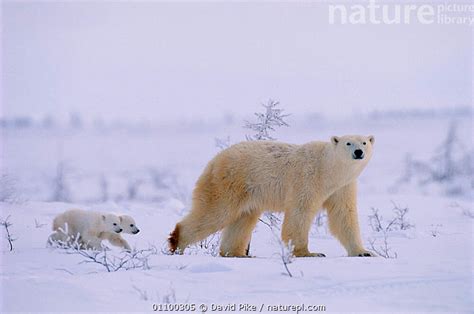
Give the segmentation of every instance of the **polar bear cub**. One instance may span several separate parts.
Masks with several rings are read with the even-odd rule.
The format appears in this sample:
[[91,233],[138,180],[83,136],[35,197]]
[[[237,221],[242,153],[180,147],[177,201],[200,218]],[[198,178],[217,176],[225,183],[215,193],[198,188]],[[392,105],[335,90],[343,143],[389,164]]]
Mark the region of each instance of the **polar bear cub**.
[[[131,248],[127,241],[119,234],[114,232],[103,232],[100,237],[103,240],[108,240],[111,244],[116,246],[121,247],[128,251],[131,251]],[[135,220],[131,216],[125,215],[118,216],[120,221],[120,225],[122,229],[122,233],[136,234],[140,231],[136,225]]]
[[118,234],[124,230],[121,226],[119,215],[79,209],[71,209],[57,216],[53,222],[53,231],[55,231],[50,237],[49,241],[60,241],[64,243],[72,243],[77,241],[81,248],[92,249],[98,250],[102,248],[101,243],[105,238],[104,235],[109,234]]
[[136,234],[140,232],[140,231],[137,226],[135,221],[131,216],[127,215],[120,215],[119,218],[120,220],[120,224],[123,230],[122,232],[125,233],[132,234]]

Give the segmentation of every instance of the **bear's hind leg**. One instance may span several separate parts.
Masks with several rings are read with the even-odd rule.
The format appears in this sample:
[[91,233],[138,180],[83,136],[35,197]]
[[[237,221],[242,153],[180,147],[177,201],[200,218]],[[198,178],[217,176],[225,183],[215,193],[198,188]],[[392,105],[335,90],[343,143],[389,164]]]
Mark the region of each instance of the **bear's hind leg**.
[[260,212],[256,213],[246,214],[240,217],[235,221],[231,223],[226,227],[224,229],[221,240],[220,251],[220,255],[224,257],[247,257],[246,250],[252,234],[252,232],[256,225],[260,216]]
[[210,235],[223,229],[233,218],[231,215],[229,210],[209,209],[201,209],[193,208],[191,212],[180,222],[178,223],[168,239],[170,250],[172,253],[176,252],[182,254],[185,248],[191,244],[195,243],[204,239]]
[[282,230],[282,241],[287,244],[291,241],[291,245],[294,246],[293,251],[294,256],[299,257],[325,257],[324,253],[313,253],[308,250],[308,239],[310,227],[317,211],[302,207],[300,209],[286,210]]

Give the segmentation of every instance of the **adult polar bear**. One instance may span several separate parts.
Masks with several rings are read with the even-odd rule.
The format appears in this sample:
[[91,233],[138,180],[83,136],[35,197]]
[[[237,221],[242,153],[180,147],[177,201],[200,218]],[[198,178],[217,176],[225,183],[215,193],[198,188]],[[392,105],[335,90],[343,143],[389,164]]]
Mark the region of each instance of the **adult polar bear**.
[[374,136],[352,136],[332,137],[330,142],[312,142],[302,145],[295,145],[275,142],[253,141],[239,143],[221,152],[209,162],[196,184],[193,194],[192,208],[189,214],[177,224],[169,239],[170,251],[181,253],[187,246],[203,239],[211,234],[223,229],[220,250],[220,256],[237,257],[246,256],[246,250],[253,230],[263,211],[281,211],[285,214],[282,230],[282,238],[285,243],[291,242],[294,247],[293,254],[300,257],[325,255],[320,253],[311,253],[308,249],[308,236],[311,224],[317,212],[322,208],[327,209],[330,230],[344,246],[350,256],[374,256],[371,252],[365,250],[362,244],[358,222],[356,202],[357,178],[371,158]]

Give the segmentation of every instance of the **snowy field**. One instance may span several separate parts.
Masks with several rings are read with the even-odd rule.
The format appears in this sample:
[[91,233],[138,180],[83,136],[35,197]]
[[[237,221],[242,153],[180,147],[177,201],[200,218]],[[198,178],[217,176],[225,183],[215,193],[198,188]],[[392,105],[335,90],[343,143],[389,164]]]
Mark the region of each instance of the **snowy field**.
[[[1,235],[0,312],[52,312],[83,311],[110,312],[148,312],[165,303],[194,305],[199,313],[205,304],[210,312],[216,305],[256,306],[257,311],[269,312],[272,306],[323,305],[326,311],[367,312],[473,312],[473,238],[472,177],[456,179],[449,182],[419,182],[414,170],[407,170],[407,156],[427,163],[442,150],[452,120],[457,124],[456,135],[462,145],[458,149],[472,154],[472,124],[470,115],[454,119],[438,117],[378,118],[355,117],[341,122],[290,117],[290,128],[280,128],[274,135],[281,141],[299,143],[315,140],[328,140],[332,135],[355,134],[374,135],[376,140],[373,158],[359,180],[359,219],[366,248],[371,250],[371,243],[388,258],[349,258],[341,245],[328,232],[324,217],[314,224],[310,234],[310,251],[324,252],[327,258],[296,258],[288,266],[291,278],[282,264],[278,240],[267,225],[259,223],[252,237],[251,254],[255,258],[241,259],[214,257],[215,238],[203,244],[209,247],[192,247],[184,256],[170,256],[165,253],[167,235],[188,210],[192,187],[207,161],[217,153],[214,138],[230,136],[231,143],[241,141],[249,131],[242,128],[243,121],[235,118],[220,123],[165,125],[131,131],[86,129],[80,130],[2,130],[1,153],[2,190],[12,192],[2,204],[0,218],[10,221],[9,231],[15,240],[10,252],[4,226]],[[96,263],[84,263],[85,258],[66,250],[45,247],[54,216],[71,207],[75,207],[131,214],[142,232],[124,236],[138,251],[156,246],[157,252],[147,257],[147,266],[108,272],[104,266]],[[408,209],[404,219],[408,227],[377,231],[369,218],[375,208],[382,217],[382,228],[395,216],[394,206]],[[107,254],[111,257],[124,255],[113,247]],[[64,188],[58,189],[58,179]]]

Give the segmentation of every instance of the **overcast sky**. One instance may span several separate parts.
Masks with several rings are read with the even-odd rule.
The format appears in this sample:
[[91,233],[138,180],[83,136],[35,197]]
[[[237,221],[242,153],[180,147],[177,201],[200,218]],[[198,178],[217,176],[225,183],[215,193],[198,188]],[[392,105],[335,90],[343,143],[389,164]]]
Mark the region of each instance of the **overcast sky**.
[[47,113],[65,117],[71,112],[78,112],[88,117],[172,119],[186,117],[217,117],[227,113],[243,114],[254,111],[260,102],[272,98],[280,101],[288,111],[298,115],[310,112],[320,112],[327,115],[380,109],[441,108],[471,104],[472,76],[472,29],[467,26],[422,25],[415,23],[408,25],[329,25],[327,5],[302,3],[242,3],[220,4],[215,3],[111,2],[24,2],[2,1],[2,88],[2,115],[28,114],[40,117]]

